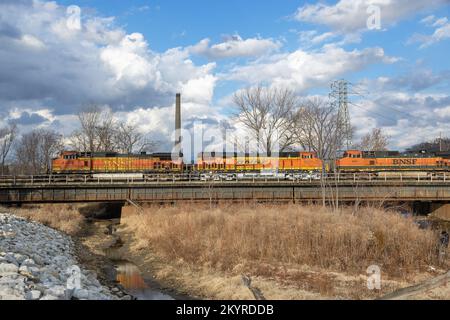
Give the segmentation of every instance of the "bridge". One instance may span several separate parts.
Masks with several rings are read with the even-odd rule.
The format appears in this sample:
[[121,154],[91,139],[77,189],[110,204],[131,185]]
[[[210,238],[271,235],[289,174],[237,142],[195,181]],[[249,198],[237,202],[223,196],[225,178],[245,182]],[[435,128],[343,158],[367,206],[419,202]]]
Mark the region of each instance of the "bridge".
[[341,201],[415,201],[447,203],[450,199],[450,174],[445,172],[431,174],[410,174],[404,173],[393,176],[386,174],[370,174],[366,173],[329,175],[322,181],[312,177],[302,177],[289,180],[278,177],[268,177],[256,176],[243,178],[220,176],[202,179],[198,176],[175,174],[144,175],[140,177],[128,176],[94,177],[86,175],[63,175],[0,177],[0,204],[64,203],[89,202],[130,202],[169,203],[185,201],[245,201],[290,202],[296,203],[322,201],[323,197],[329,202],[337,198]]

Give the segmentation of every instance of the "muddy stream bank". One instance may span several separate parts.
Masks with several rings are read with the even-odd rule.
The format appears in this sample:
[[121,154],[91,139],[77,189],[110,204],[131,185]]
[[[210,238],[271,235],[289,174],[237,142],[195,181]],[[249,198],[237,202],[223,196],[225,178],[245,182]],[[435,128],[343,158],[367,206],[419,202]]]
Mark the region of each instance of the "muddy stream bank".
[[127,259],[126,251],[122,250],[123,243],[121,238],[117,233],[117,228],[120,224],[120,219],[115,219],[105,218],[101,219],[97,218],[87,218],[87,232],[83,241],[88,247],[93,247],[97,254],[102,254],[109,260],[108,275],[111,281],[118,283],[126,293],[130,295],[136,300],[164,300],[187,299],[188,297],[180,296],[163,289],[159,283],[152,279],[145,278],[137,266],[132,262]]

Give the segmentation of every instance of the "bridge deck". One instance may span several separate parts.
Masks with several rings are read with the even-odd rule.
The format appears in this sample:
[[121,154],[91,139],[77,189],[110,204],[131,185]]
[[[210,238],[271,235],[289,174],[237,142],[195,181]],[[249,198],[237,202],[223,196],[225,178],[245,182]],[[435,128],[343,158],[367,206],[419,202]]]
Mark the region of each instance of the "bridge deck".
[[327,200],[333,199],[338,195],[339,199],[345,201],[446,201],[450,201],[450,180],[443,176],[437,177],[398,178],[391,179],[358,175],[347,179],[327,179],[325,188],[322,187],[321,181],[314,180],[300,181],[292,181],[268,179],[258,179],[247,181],[179,181],[176,177],[166,180],[136,180],[130,181],[119,179],[98,180],[85,177],[77,177],[71,176],[54,178],[54,177],[37,177],[0,179],[0,203],[46,203],[69,202],[108,202],[112,201],[123,202],[128,201],[147,202],[208,201],[318,201],[322,199],[324,189]]

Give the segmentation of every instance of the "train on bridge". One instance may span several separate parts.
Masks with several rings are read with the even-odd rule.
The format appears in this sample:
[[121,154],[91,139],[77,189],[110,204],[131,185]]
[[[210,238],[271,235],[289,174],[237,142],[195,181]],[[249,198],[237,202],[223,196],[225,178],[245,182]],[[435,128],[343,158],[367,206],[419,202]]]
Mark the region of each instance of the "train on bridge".
[[53,159],[52,168],[52,174],[96,174],[103,173],[107,174],[126,173],[177,173],[181,172],[204,173],[219,172],[217,173],[262,172],[268,171],[289,173],[298,172],[320,172],[324,167],[326,171],[353,172],[387,172],[422,171],[426,172],[441,171],[448,171],[450,167],[450,154],[421,152],[417,153],[402,153],[395,151],[370,151],[350,150],[345,152],[335,161],[322,161],[312,152],[295,152],[281,153],[276,156],[261,156],[235,153],[231,154],[200,153],[195,164],[185,164],[181,158],[174,160],[171,153],[137,154],[99,153],[85,153],[73,151],[64,152],[57,158]]
[[[446,171],[450,170],[450,153],[415,152],[407,153],[401,153],[397,151],[371,151],[349,150],[333,161],[321,161],[314,152],[285,152],[271,156],[256,155],[235,153],[228,154],[203,152],[199,154],[195,164],[187,164],[183,162],[183,157],[178,154],[173,155],[169,153],[137,154],[100,153],[70,151],[64,152],[57,158],[52,160],[52,174],[106,174],[161,173],[193,173],[197,174],[222,173],[228,174],[274,172],[285,174],[312,172],[320,172],[324,169],[329,172],[391,172],[418,171],[423,172]],[[175,108],[175,150],[181,150],[181,95],[177,94]]]

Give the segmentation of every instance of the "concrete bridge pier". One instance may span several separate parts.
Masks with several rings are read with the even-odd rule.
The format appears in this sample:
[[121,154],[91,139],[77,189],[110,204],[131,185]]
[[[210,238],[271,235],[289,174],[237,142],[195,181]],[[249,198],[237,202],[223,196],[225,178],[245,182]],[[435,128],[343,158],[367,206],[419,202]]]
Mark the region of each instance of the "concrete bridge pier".
[[450,221],[450,203],[431,203],[431,215],[436,218],[443,220]]
[[133,215],[137,213],[138,211],[138,209],[130,204],[126,203],[122,206],[121,211],[121,215],[120,217],[121,219],[130,215]]

